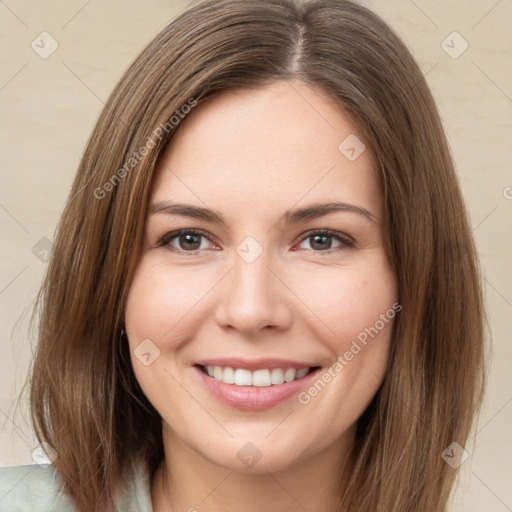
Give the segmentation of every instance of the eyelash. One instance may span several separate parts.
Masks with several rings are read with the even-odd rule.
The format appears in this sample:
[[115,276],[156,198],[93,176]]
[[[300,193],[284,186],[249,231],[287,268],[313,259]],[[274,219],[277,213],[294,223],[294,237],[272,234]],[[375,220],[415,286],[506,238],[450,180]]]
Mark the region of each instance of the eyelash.
[[[314,236],[323,236],[330,237],[341,243],[340,244],[342,245],[332,249],[322,250],[308,249],[311,251],[322,254],[327,255],[337,251],[352,248],[355,246],[354,242],[347,237],[337,232],[325,229],[321,230],[313,230],[306,233],[300,238],[300,243]],[[166,247],[178,254],[182,254],[195,255],[202,250],[183,251],[170,246],[171,241],[185,234],[189,234],[197,236],[202,236],[211,242],[210,238],[204,231],[192,228],[190,229],[184,229],[168,233],[158,240],[157,247]]]

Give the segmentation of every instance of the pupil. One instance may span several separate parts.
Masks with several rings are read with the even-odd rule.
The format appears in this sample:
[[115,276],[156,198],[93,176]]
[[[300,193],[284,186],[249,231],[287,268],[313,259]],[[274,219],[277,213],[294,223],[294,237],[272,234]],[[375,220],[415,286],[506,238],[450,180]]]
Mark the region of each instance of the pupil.
[[[330,243],[326,245],[325,244],[326,239],[330,238],[328,236],[320,235],[315,235],[314,234],[313,239],[314,240],[312,246],[315,249],[321,249],[330,248]],[[323,245],[320,243],[318,247],[315,247],[315,245],[319,243],[318,242],[319,239],[322,239],[324,243],[324,245]]]
[[[187,234],[181,236],[182,247],[193,250],[198,248],[201,242],[197,242],[198,236],[196,235]],[[191,244],[194,247],[190,247]]]

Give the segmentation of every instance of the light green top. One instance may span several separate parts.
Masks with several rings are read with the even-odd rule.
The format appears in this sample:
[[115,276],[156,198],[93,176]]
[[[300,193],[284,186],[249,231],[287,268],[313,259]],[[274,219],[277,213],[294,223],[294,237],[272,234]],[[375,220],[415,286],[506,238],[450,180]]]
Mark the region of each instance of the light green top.
[[[42,466],[36,464],[30,465],[10,467],[0,467],[0,512],[76,512],[76,508],[71,501],[69,497],[61,492],[62,484],[53,466]],[[115,509],[118,512],[152,512],[149,477],[149,473],[143,464],[137,464],[134,468],[131,478],[126,480]]]

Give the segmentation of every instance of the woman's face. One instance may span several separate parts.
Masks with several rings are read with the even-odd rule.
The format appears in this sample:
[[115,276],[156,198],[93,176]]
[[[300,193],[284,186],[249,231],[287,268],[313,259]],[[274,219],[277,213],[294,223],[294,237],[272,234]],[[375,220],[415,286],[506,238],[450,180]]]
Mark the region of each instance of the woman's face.
[[234,469],[266,472],[286,468],[342,446],[353,436],[356,421],[374,396],[385,374],[397,297],[396,282],[385,252],[382,219],[384,210],[370,155],[353,123],[314,89],[299,81],[281,82],[253,91],[228,92],[194,109],[182,123],[157,169],[146,228],[145,247],[129,291],[125,319],[135,374],[144,392],[163,419],[164,440],[178,444],[212,463]]

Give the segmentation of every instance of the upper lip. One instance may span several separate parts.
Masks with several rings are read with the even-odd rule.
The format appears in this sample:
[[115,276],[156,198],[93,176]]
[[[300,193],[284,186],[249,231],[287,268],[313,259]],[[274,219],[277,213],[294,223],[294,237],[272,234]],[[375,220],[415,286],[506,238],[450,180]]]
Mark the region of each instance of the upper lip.
[[232,358],[214,358],[210,359],[205,359],[195,362],[195,364],[205,366],[231,367],[237,369],[245,369],[253,371],[261,369],[273,369],[278,368],[282,369],[293,368],[297,369],[306,368],[310,368],[319,365],[309,362],[275,358],[248,359]]

